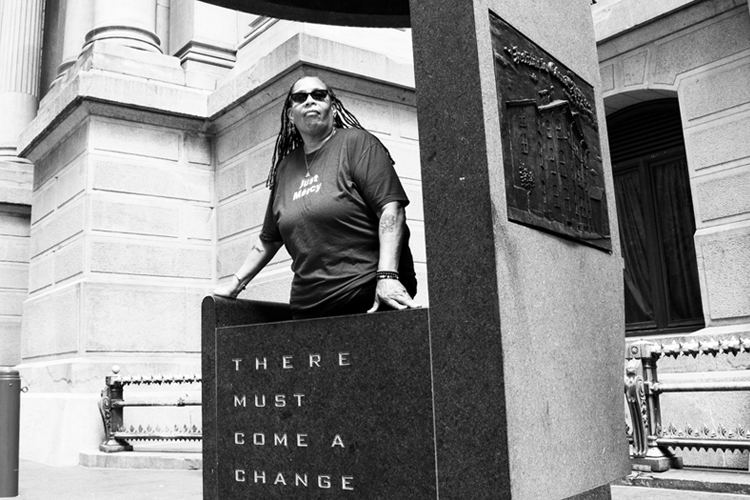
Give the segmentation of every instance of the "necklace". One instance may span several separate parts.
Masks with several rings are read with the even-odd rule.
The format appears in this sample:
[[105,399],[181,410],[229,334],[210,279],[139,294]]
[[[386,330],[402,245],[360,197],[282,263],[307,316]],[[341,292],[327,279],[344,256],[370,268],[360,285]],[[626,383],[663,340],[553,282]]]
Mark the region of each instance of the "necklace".
[[310,169],[316,159],[319,152],[325,144],[336,132],[336,128],[334,127],[329,135],[322,141],[320,146],[315,152],[311,161],[308,163],[307,157],[307,153],[305,153],[303,148],[303,157],[305,162],[306,172],[305,178],[310,178]]

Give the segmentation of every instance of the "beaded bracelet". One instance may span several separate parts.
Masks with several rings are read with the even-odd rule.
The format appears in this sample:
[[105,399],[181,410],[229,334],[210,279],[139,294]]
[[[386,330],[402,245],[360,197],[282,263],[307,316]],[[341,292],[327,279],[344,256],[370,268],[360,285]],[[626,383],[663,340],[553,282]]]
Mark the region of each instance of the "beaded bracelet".
[[[241,285],[242,285],[243,280],[235,273],[234,272],[234,277],[236,277]],[[245,290],[246,289],[246,285],[245,285],[241,287],[241,290]]]
[[399,273],[394,271],[376,271],[376,279],[380,280],[383,279],[388,279],[399,280]]

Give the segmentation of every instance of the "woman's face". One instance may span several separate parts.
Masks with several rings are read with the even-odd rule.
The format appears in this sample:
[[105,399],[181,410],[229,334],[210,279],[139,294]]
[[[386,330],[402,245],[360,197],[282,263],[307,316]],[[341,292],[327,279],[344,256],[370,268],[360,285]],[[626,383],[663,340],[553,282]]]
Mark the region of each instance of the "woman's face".
[[292,94],[307,93],[304,97],[300,94],[299,98],[304,98],[303,102],[296,102],[292,101],[288,113],[292,122],[303,136],[324,137],[328,135],[333,127],[333,113],[331,107],[331,99],[328,94],[321,100],[317,100],[308,93],[318,90],[327,90],[326,85],[319,79],[315,77],[304,77],[295,83],[292,89]]

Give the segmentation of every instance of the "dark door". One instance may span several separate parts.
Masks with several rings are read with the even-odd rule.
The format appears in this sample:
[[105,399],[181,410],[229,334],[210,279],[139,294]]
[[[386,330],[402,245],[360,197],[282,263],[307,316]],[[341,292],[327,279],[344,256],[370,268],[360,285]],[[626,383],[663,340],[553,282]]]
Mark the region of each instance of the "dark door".
[[704,326],[694,241],[695,225],[688,170],[677,99],[665,99],[638,104],[614,113],[607,118],[622,252],[624,260],[626,335],[634,336],[694,331]]

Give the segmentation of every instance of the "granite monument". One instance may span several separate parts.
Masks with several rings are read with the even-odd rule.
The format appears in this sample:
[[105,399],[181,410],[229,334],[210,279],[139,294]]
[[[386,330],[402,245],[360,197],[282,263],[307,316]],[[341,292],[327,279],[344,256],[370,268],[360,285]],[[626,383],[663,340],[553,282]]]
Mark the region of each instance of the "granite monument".
[[[410,3],[410,21],[413,32],[429,285],[429,309],[291,322],[282,304],[267,309],[248,302],[206,298],[203,305],[204,439],[204,498],[311,498],[609,500],[609,483],[629,472],[622,406],[623,342],[622,269],[596,56],[589,4],[583,1],[444,0],[429,2]],[[250,2],[243,5],[260,13],[269,2]],[[303,19],[305,8],[293,1],[296,19]]]

